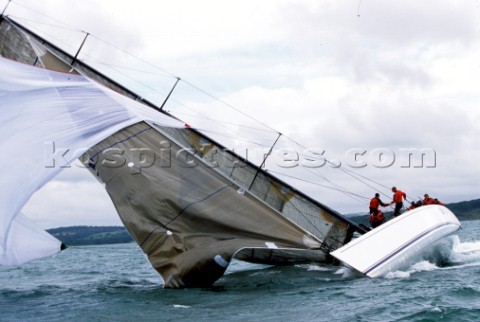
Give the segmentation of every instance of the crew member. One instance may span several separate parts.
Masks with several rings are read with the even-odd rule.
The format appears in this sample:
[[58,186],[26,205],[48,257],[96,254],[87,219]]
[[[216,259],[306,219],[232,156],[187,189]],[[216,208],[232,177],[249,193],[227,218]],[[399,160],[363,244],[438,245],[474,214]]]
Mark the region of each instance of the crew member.
[[441,206],[445,205],[444,204],[436,198],[434,198],[434,200],[433,204],[443,205]]
[[403,192],[399,190],[394,186],[393,188],[392,186],[392,192],[394,193],[392,203],[391,201],[390,205],[395,204],[395,208],[394,211],[393,216],[396,217],[401,214],[400,213],[400,212],[403,206],[403,200],[406,200],[406,194]]
[[379,193],[376,193],[374,199],[373,197],[370,201],[370,223],[372,227],[373,228],[377,227],[385,222],[385,218],[383,214],[379,209],[379,206],[387,207],[389,204],[384,203],[381,201]]
[[411,210],[419,207],[423,205],[423,201],[419,200],[417,202],[413,201],[411,202],[411,206],[407,209],[410,210]]
[[425,194],[424,196],[423,203],[422,201],[423,205],[428,205],[433,204],[435,203],[433,198],[430,198],[428,194]]

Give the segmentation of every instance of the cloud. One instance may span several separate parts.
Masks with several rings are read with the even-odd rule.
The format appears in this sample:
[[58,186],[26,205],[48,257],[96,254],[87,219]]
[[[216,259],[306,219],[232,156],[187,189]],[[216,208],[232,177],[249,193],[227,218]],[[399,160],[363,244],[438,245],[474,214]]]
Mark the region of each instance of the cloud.
[[23,210],[25,214],[39,224],[42,228],[50,228],[62,226],[83,225],[122,225],[120,220],[108,195],[103,187],[86,169],[72,168],[63,170],[56,179],[51,181],[35,193]]

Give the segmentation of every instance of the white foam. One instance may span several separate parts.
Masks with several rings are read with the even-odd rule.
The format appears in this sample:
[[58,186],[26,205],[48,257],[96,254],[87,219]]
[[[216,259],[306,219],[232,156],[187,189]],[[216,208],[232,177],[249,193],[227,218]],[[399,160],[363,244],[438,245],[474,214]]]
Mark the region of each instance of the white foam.
[[432,263],[428,261],[424,260],[414,264],[409,269],[413,272],[427,271],[431,271],[439,268],[438,267],[438,266],[433,263]]
[[191,307],[189,306],[183,305],[179,305],[175,304],[172,306],[175,308],[180,308],[187,309]]
[[476,241],[461,242],[457,235],[455,240],[454,238],[452,253],[450,253],[449,260],[450,262],[460,264],[467,264],[476,263],[480,264],[480,241],[474,240]]
[[359,272],[348,267],[343,267],[334,272],[334,274],[338,275],[342,275],[343,278],[348,278],[361,275]]
[[385,275],[385,278],[390,279],[396,279],[405,278],[409,278],[411,273],[407,271],[393,271],[395,272],[390,272]]
[[424,271],[432,271],[438,269],[439,267],[433,263],[430,262],[425,260],[416,263],[409,267],[407,270],[403,271],[402,270],[390,272],[384,277],[388,279],[403,278],[409,278],[412,273],[414,273]]
[[297,265],[294,265],[298,267],[304,268],[308,271],[330,271],[331,269],[314,264],[301,264]]

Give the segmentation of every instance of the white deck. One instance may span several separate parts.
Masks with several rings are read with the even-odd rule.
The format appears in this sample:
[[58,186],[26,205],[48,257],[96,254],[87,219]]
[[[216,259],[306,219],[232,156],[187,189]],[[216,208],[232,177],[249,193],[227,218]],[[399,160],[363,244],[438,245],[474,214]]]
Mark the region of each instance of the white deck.
[[436,205],[429,205],[420,207],[407,212],[374,229],[336,250],[330,254],[347,265],[370,277],[378,277],[411,264],[425,251],[441,240],[457,231],[461,226],[455,215],[445,207]]

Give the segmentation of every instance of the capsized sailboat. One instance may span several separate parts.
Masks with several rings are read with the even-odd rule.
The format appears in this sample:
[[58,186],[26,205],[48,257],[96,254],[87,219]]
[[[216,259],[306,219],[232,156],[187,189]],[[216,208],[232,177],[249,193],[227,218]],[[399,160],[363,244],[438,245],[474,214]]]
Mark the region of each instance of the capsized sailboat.
[[[66,53],[7,17],[3,17],[0,26],[2,70],[8,70],[1,78],[3,109],[8,109],[7,117],[21,121],[12,124],[18,134],[3,136],[8,138],[2,145],[14,146],[28,143],[36,148],[21,152],[26,167],[40,174],[23,181],[18,179],[19,174],[13,170],[3,181],[1,197],[7,199],[20,192],[21,197],[4,210],[2,232],[2,264],[12,263],[9,241],[15,232],[12,228],[20,210],[32,194],[62,169],[58,166],[44,167],[44,142],[53,142],[52,148],[67,148],[75,153],[61,155],[66,163],[81,156],[91,173],[104,184],[125,226],[147,256],[151,264],[163,277],[166,287],[188,287],[209,286],[222,276],[232,258],[258,263],[278,265],[311,262],[327,262],[332,260],[328,253],[350,241],[354,232],[365,232],[362,228],[328,207],[316,201],[198,131],[182,124],[155,105],[142,99],[127,89]],[[23,260],[28,260],[28,250]]]

